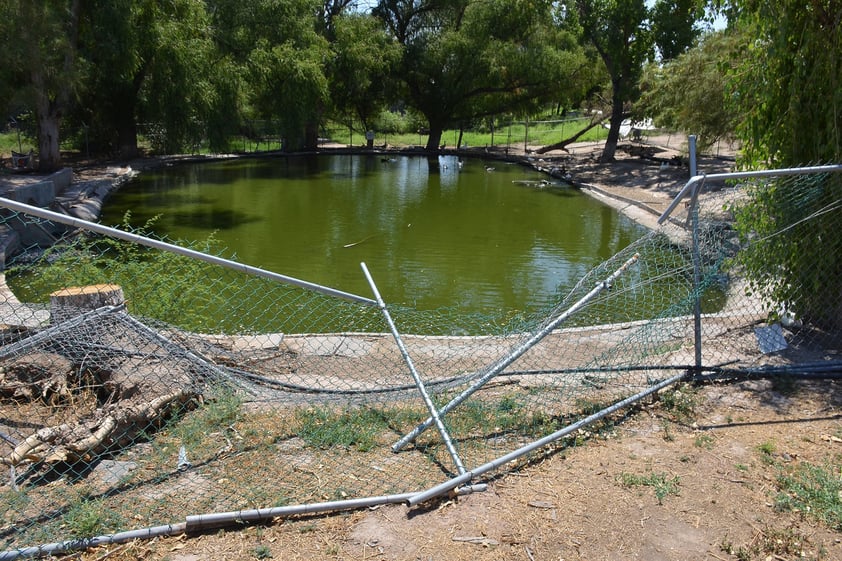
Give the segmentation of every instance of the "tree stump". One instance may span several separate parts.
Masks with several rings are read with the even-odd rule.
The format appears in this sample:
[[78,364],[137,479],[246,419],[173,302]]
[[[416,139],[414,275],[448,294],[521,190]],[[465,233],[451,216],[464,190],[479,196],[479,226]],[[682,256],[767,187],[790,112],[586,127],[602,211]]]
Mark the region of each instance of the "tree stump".
[[50,294],[50,305],[51,323],[55,325],[92,310],[106,306],[117,306],[123,304],[125,301],[122,289],[118,284],[98,284],[78,287],[69,287],[61,289]]

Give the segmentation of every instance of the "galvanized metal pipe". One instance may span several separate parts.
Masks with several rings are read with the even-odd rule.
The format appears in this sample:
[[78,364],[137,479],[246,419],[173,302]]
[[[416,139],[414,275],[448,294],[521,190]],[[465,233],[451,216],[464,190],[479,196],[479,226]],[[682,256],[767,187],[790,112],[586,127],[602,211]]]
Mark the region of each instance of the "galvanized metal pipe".
[[91,310],[57,324],[44,329],[38,332],[33,335],[3,346],[0,350],[0,359],[6,358],[16,353],[23,352],[64,333],[103,316],[120,311],[125,310],[126,304],[120,304],[116,306],[105,306]]
[[592,415],[516,450],[497,459],[482,465],[408,499],[407,505],[411,507],[432,499],[457,488],[461,485],[467,483],[475,477],[500,467],[559,439],[581,428],[613,413],[689,376],[686,372],[669,378]]
[[410,371],[416,386],[431,416],[431,423],[435,424],[459,474],[465,473],[465,468],[455,448],[448,432],[442,421],[435,405],[426,389],[422,379],[418,373],[386,306],[365,264],[361,263],[361,267],[374,295],[382,314],[387,323],[399,349]]
[[[441,417],[460,404],[544,338],[601,292],[612,285],[616,279],[639,259],[639,254],[635,254],[613,273],[573,305],[550,322],[526,341],[515,348],[510,353],[486,368],[484,373],[469,387],[455,397],[438,412]],[[430,417],[404,436],[392,446],[392,451],[397,452],[415,439],[435,422],[434,418]]]
[[[0,561],[10,561],[28,557],[45,556],[64,553],[106,545],[129,542],[134,540],[177,535],[247,522],[255,522],[279,517],[353,510],[388,504],[402,504],[418,492],[300,505],[186,516],[186,522],[152,527],[83,539],[78,539],[0,552]],[[460,488],[455,494],[462,495],[477,492],[484,492],[488,487],[485,483]]]
[[772,177],[821,173],[835,173],[842,172],[842,164],[835,164],[831,165],[813,166],[797,168],[787,168],[772,170],[764,170],[710,174],[695,175],[691,177],[682,189],[658,219],[658,224],[663,224],[679,204],[681,200],[691,192],[695,185],[705,179],[712,180],[746,179],[766,177]]
[[145,539],[182,534],[186,531],[187,523],[171,524],[89,538],[71,540],[0,552],[0,561],[9,561],[29,557],[51,556],[110,544],[123,543],[139,539]]
[[258,268],[161,241],[116,229],[92,222],[71,217],[45,209],[21,203],[0,197],[0,206],[22,213],[34,216],[76,228],[87,230],[145,246],[197,259],[209,263],[256,276],[310,290],[326,295],[340,298],[361,304],[374,307],[376,302],[367,298]]
[[[238,523],[253,522],[274,518],[348,510],[354,510],[388,504],[403,504],[418,493],[405,493],[400,494],[327,502],[260,509],[236,511],[222,513],[188,516],[186,520],[186,530],[190,532],[211,529]],[[460,488],[456,494],[466,494],[485,491],[487,487],[486,483]]]

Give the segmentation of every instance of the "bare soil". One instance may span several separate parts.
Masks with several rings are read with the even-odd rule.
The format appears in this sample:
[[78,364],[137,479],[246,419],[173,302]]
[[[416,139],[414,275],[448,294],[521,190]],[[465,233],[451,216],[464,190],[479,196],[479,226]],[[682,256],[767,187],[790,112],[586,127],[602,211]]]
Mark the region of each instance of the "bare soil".
[[[584,444],[550,456],[526,468],[494,480],[486,491],[413,509],[400,505],[323,516],[301,517],[195,535],[170,537],[112,545],[68,557],[88,560],[166,559],[172,561],[201,561],[223,559],[394,560],[644,560],[649,561],[842,559],[842,535],[809,513],[776,508],[780,475],[806,462],[821,466],[842,456],[842,384],[834,379],[776,384],[764,379],[682,388],[687,406],[679,411],[657,400],[641,405],[618,422],[611,432],[585,439]],[[609,167],[595,165],[584,155],[546,155],[540,165],[563,161],[575,184],[650,222],[666,207],[690,175],[685,167],[663,168],[656,161],[621,161]],[[732,165],[725,160],[701,160],[699,169],[723,171]],[[641,482],[658,480],[673,486],[668,489]],[[717,193],[722,184],[708,186],[707,193]]]
[[[214,533],[140,541],[88,551],[80,559],[167,559],[173,561],[200,561],[222,559],[407,560],[621,560],[674,561],[696,559],[743,560],[842,559],[842,535],[805,512],[780,511],[775,508],[779,475],[805,461],[818,466],[842,454],[842,384],[836,381],[805,381],[777,387],[767,380],[682,388],[693,407],[677,411],[656,400],[640,407],[608,433],[590,438],[585,443],[492,482],[487,491],[412,510],[401,505],[379,507],[368,510],[237,527]],[[658,476],[676,487],[659,499],[655,487],[634,482]]]

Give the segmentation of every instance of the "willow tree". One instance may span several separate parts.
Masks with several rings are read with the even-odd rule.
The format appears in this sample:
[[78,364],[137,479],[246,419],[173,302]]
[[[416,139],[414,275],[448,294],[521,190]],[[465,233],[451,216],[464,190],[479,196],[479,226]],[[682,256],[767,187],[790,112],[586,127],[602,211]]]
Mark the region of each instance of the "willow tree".
[[739,59],[740,54],[748,38],[731,30],[710,33],[695,47],[664,63],[654,63],[647,66],[640,83],[641,96],[633,109],[633,115],[652,118],[658,127],[676,131],[684,131],[698,135],[700,151],[722,139],[734,139],[738,114],[728,95],[728,74]]
[[371,128],[373,119],[388,102],[392,91],[390,77],[400,58],[400,50],[397,44],[388,36],[375,18],[357,13],[335,18],[332,24],[331,56],[327,65],[333,114],[338,118],[350,122],[359,121],[366,131]]
[[324,4],[318,0],[256,0],[249,2],[238,0],[210,0],[213,27],[220,60],[230,67],[238,78],[242,101],[241,110],[244,118],[268,120],[278,125],[278,131],[291,148],[313,147],[316,141],[312,134],[305,138],[305,132],[313,129],[307,125],[319,121],[321,113],[328,102],[328,81],[325,68],[329,55],[328,40],[318,32],[324,29]]
[[485,116],[533,108],[543,101],[563,99],[568,88],[575,88],[575,76],[586,64],[581,50],[567,33],[551,27],[553,2],[521,0],[381,0],[372,12],[385,23],[389,32],[401,46],[401,58],[396,75],[402,86],[404,100],[425,117],[430,128],[426,149],[435,150],[440,146],[443,130]]
[[[735,0],[732,7],[736,26],[751,37],[730,77],[730,97],[741,117],[736,130],[743,143],[741,163],[744,167],[790,167],[818,163],[837,163],[842,160],[842,2],[835,0],[815,0],[808,2],[789,0]],[[764,295],[773,309],[785,306],[805,320],[821,327],[838,329],[842,324],[842,262],[838,257],[842,249],[842,231],[839,227],[838,212],[831,212],[842,196],[842,174],[806,179],[796,190],[784,183],[772,183],[757,192],[740,214],[737,226],[747,240],[765,240],[765,244],[746,254],[742,261],[753,287]],[[788,224],[804,227],[783,228]]]
[[46,171],[56,169],[61,165],[60,144],[60,132],[62,119],[79,84],[77,48],[78,29],[82,6],[81,0],[4,0],[0,6],[0,77],[6,83],[5,92],[8,100],[13,96],[23,105],[33,108],[37,124],[39,169]]
[[209,15],[205,3],[194,0],[174,0],[164,3],[147,0],[88,0],[85,4],[85,15],[80,28],[79,53],[84,62],[84,87],[78,97],[78,107],[74,113],[77,124],[86,127],[96,150],[133,158],[138,152],[138,123],[143,122],[146,127],[143,131],[156,150],[171,153],[189,149],[207,134],[206,126],[218,95],[215,78],[219,73],[211,32]]

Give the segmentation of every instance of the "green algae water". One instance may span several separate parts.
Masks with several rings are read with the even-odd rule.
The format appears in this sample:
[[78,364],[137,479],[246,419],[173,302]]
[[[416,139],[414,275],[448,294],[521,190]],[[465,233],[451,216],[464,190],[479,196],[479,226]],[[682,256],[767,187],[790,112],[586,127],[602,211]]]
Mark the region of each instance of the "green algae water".
[[172,166],[143,174],[107,199],[101,222],[109,225],[120,224],[126,211],[131,211],[131,224],[141,226],[155,216],[154,233],[176,240],[203,240],[213,234],[237,261],[366,297],[373,296],[359,265],[364,261],[387,304],[407,305],[420,310],[455,308],[467,314],[496,315],[540,310],[567,293],[586,272],[644,234],[646,230],[615,210],[567,186],[547,181],[547,176],[518,165],[477,160],[460,161],[454,156],[321,155],[239,160]]

